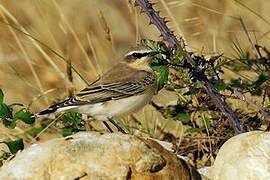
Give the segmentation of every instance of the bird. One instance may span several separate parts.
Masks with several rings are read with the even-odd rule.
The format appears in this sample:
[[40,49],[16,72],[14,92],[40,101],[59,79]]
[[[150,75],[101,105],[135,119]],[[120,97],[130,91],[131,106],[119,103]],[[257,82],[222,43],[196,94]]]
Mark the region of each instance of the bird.
[[43,116],[52,113],[63,112],[67,112],[71,111],[86,114],[94,118],[95,120],[102,121],[107,128],[112,132],[112,130],[106,121],[110,121],[113,125],[117,127],[119,131],[124,132],[113,120],[116,118],[123,117],[139,110],[151,101],[152,97],[157,93],[157,85],[156,81],[157,77],[151,67],[151,63],[154,58],[159,52],[141,46],[137,46],[126,54],[121,61],[106,72],[95,82],[86,87],[71,97],[61,102],[51,105],[46,109],[36,114],[38,116]]

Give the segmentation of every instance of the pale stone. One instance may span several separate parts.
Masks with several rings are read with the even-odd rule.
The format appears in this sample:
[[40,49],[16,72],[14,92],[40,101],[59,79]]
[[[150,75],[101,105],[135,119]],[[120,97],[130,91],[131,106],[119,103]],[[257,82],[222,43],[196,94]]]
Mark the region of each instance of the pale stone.
[[184,161],[179,159],[171,152],[165,149],[158,143],[153,140],[143,137],[118,133],[112,133],[102,134],[95,132],[82,132],[66,138],[56,138],[43,143],[33,145],[19,153],[10,162],[6,162],[0,170],[0,179],[24,180],[33,179],[63,179],[67,180],[72,179],[144,179],[195,179],[199,177],[198,173]]
[[208,178],[215,180],[232,180],[236,179],[247,180],[265,180],[270,179],[270,132],[252,131],[235,136],[230,139],[223,145],[219,151],[213,166],[211,169]]

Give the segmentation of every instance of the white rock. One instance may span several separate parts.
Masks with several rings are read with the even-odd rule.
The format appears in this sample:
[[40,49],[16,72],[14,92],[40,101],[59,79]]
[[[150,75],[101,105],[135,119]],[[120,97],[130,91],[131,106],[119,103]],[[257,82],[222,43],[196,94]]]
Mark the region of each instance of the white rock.
[[16,155],[16,157],[9,162],[5,163],[0,170],[0,180],[21,180],[36,179],[40,180],[45,179],[95,179],[177,179],[182,180],[195,179],[200,176],[196,171],[185,162],[180,161],[173,153],[163,148],[160,144],[153,140],[137,136],[118,133],[101,134],[93,132],[82,132],[67,138],[58,138],[50,140],[44,143],[33,145],[29,148],[24,150]]
[[235,136],[228,140],[220,149],[213,166],[211,169],[209,178],[215,180],[270,180],[270,132],[252,131]]

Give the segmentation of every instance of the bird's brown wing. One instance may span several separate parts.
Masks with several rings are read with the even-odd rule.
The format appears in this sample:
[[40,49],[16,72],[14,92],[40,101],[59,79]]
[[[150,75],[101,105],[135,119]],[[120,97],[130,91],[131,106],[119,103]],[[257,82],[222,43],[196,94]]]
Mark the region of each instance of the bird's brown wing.
[[155,82],[155,75],[151,72],[140,70],[136,70],[126,65],[127,64],[120,63],[102,76],[98,81],[82,90],[73,97],[51,106],[47,109],[38,113],[38,115],[42,115],[58,111],[58,110],[69,109],[75,108],[81,105],[90,104],[101,103],[106,102],[112,100],[125,98],[136,95],[140,94],[148,90],[149,86],[153,86]]
[[151,72],[146,71],[142,70],[136,70],[130,67],[123,63],[119,63],[115,68],[113,68],[102,76],[100,80],[92,85],[87,87],[79,92],[74,98],[80,103],[98,103],[116,99],[120,99],[140,94],[144,92],[151,86],[155,83],[155,75]]

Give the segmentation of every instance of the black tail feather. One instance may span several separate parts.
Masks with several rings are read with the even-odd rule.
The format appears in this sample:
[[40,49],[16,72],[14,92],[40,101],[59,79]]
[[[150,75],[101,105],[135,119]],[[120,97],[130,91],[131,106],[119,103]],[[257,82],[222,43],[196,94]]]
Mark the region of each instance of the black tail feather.
[[44,115],[56,112],[59,108],[60,107],[65,105],[63,104],[67,101],[64,101],[56,104],[54,104],[50,106],[46,109],[36,114],[39,115]]
[[38,115],[41,116],[39,115],[44,115],[56,112],[57,108],[49,108],[47,109],[42,111],[36,114]]
[[44,115],[56,112],[59,108],[61,108],[71,106],[77,101],[73,101],[77,99],[74,98],[69,98],[71,99],[67,99],[61,102],[54,104],[50,106],[46,109],[36,114],[39,116],[40,115]]

